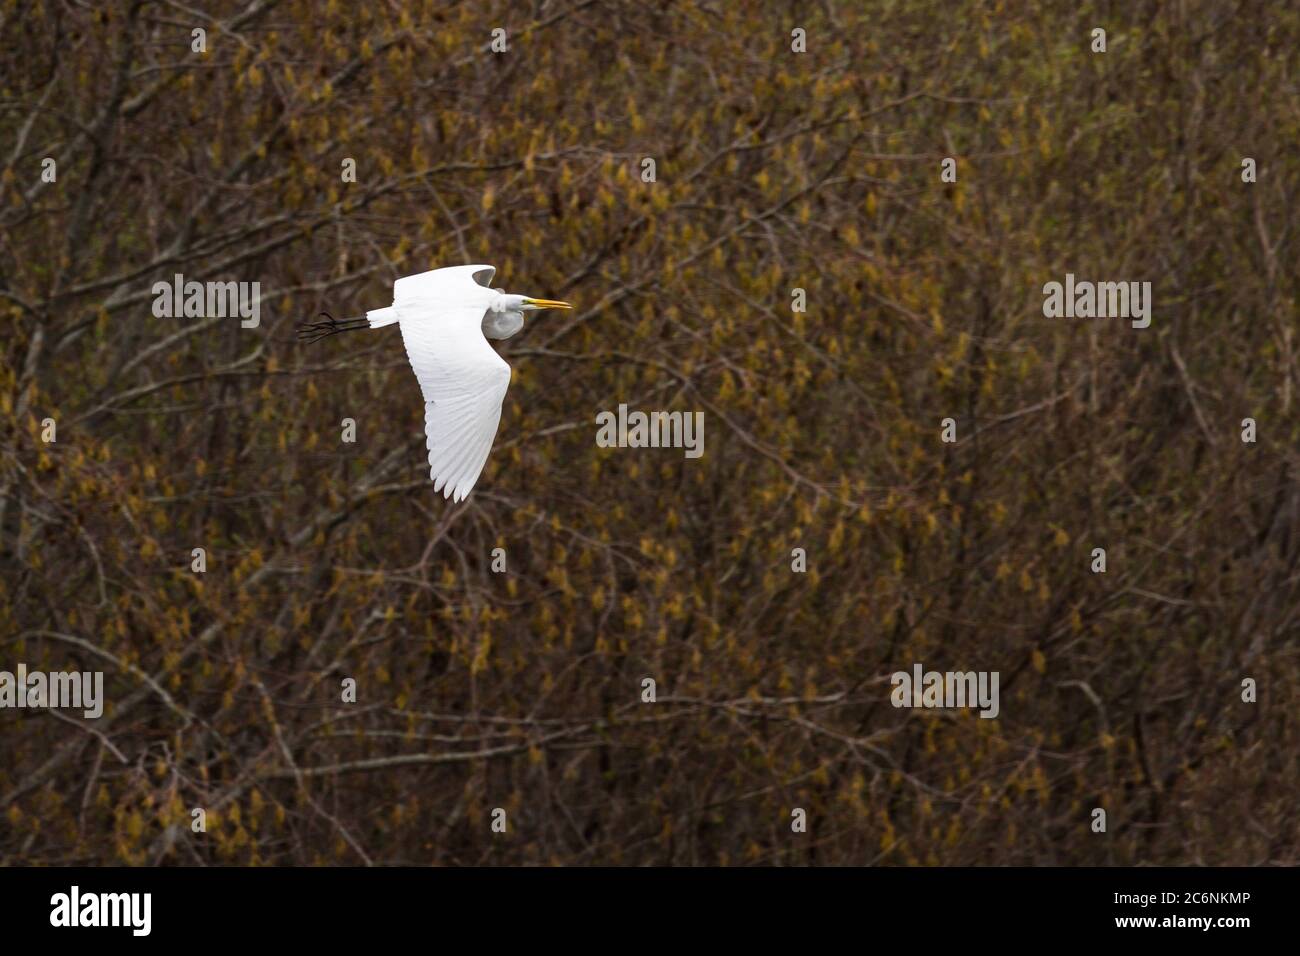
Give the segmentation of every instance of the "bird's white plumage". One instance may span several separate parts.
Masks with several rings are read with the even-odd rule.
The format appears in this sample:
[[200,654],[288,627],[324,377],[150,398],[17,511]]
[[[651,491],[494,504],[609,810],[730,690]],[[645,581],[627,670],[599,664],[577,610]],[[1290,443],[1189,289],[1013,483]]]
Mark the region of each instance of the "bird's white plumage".
[[400,278],[394,284],[394,305],[399,305],[408,300],[431,299],[460,299],[471,285],[475,285],[490,289],[490,284],[495,273],[495,267],[481,264],[442,268]]
[[395,280],[392,306],[367,311],[365,317],[340,322],[324,312],[325,321],[299,324],[299,339],[309,343],[337,333],[398,324],[409,360],[425,401],[425,428],[431,476],[435,490],[458,502],[468,496],[480,476],[494,441],[511,375],[510,367],[496,354],[486,338],[507,338],[523,328],[525,313],[546,309],[573,309],[569,302],[512,294],[490,287],[496,270],[489,265],[466,265],[433,270]]
[[510,367],[485,340],[482,330],[485,314],[498,294],[486,285],[495,271],[491,266],[463,266],[440,269],[400,279],[394,285],[394,305],[405,348],[425,400],[426,442],[429,454],[430,474],[436,490],[458,502],[468,495],[483,469],[494,440],[511,374]]

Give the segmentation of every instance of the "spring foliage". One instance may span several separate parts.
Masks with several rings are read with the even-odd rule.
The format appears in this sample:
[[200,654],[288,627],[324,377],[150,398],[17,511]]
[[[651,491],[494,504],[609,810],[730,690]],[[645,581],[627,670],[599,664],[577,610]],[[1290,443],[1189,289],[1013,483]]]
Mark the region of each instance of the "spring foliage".
[[[1229,11],[1211,0],[1015,4],[937,0],[814,5],[636,2],[517,4],[226,3],[197,54],[176,7],[9,3],[0,23],[0,314],[0,669],[105,670],[106,715],[95,723],[0,710],[0,863],[1295,864],[1300,508],[1295,234],[1300,13],[1283,5]],[[429,485],[417,388],[393,328],[297,346],[295,321],[387,306],[395,276],[482,260],[512,290],[569,299],[578,309],[535,318],[500,350],[515,369],[495,449],[469,502],[452,508]],[[887,675],[913,666],[1001,673],[1001,714],[893,709]],[[1040,289],[1067,274],[1153,282],[1153,322],[1044,318]],[[705,412],[705,453],[597,447],[595,414],[619,407]],[[262,283],[261,321],[154,317],[150,288],[172,277]],[[1107,809],[1108,833],[1089,831],[1092,808]],[[1107,53],[1090,50],[1094,27],[1106,27]]]

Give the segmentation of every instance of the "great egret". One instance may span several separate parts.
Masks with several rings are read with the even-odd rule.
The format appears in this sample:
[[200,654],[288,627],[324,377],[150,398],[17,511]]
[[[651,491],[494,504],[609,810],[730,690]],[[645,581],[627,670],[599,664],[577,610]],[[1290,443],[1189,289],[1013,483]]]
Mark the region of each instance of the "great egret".
[[433,488],[459,503],[469,494],[480,474],[493,443],[510,377],[510,367],[485,340],[509,338],[523,327],[525,312],[546,309],[572,309],[570,303],[509,293],[489,287],[496,268],[485,264],[443,268],[397,279],[392,306],[367,312],[364,318],[337,320],[323,312],[327,321],[299,325],[299,339],[308,343],[336,333],[399,324],[407,355],[425,400],[425,428]]

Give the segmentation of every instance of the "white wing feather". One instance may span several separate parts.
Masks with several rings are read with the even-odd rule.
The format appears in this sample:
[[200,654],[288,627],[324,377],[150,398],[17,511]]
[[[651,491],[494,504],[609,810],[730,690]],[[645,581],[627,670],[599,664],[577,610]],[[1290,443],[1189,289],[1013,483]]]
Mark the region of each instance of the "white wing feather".
[[466,305],[454,290],[474,281],[474,273],[491,267],[470,266],[436,272],[459,272],[463,275],[449,277],[455,287],[449,287],[444,276],[418,287],[421,295],[411,295],[412,287],[401,288],[401,283],[426,278],[429,273],[400,280],[395,291],[395,305],[405,348],[425,400],[426,440],[434,489],[458,502],[464,499],[474,487],[492,447],[511,373],[509,365],[497,355],[480,331],[485,309],[484,305]]
[[394,305],[400,306],[409,301],[428,300],[463,297],[467,288],[473,291],[473,286],[489,287],[496,270],[493,266],[480,264],[442,268],[400,278],[394,284]]

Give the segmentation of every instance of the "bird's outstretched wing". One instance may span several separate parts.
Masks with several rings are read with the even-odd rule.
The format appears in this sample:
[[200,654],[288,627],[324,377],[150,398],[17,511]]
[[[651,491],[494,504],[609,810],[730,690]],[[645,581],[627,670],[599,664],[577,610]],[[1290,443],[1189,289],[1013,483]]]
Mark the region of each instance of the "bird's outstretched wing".
[[509,365],[489,346],[480,329],[484,311],[482,307],[451,307],[414,298],[402,298],[395,306],[401,314],[400,328],[407,354],[423,393],[425,404],[426,437],[434,489],[459,502],[469,494],[482,470],[492,446],[511,374]]
[[489,288],[496,270],[493,266],[480,264],[441,268],[397,279],[394,285],[394,304],[399,306],[409,302],[440,299],[462,295],[465,286],[473,284]]

